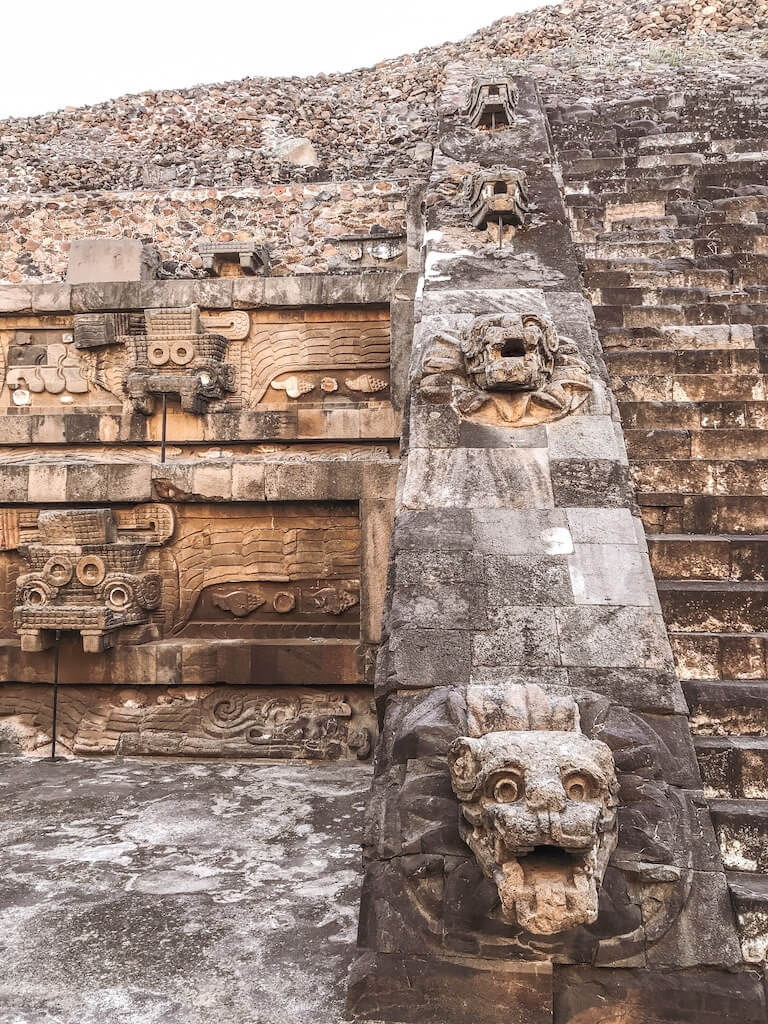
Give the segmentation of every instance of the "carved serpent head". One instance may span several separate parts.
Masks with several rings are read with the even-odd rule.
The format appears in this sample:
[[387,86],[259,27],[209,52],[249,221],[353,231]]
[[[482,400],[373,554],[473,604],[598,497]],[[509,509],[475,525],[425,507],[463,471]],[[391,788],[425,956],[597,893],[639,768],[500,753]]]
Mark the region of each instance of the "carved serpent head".
[[595,921],[598,910],[598,889],[616,842],[617,783],[610,748],[577,732],[534,731],[492,732],[478,738],[461,737],[453,744],[449,756],[452,785],[460,803],[460,831],[487,877],[496,882],[505,918],[533,933],[550,934]]
[[483,316],[476,318],[462,344],[467,370],[477,386],[483,390],[498,391],[527,391],[541,389],[552,378],[559,341],[554,324],[547,318],[530,313]]

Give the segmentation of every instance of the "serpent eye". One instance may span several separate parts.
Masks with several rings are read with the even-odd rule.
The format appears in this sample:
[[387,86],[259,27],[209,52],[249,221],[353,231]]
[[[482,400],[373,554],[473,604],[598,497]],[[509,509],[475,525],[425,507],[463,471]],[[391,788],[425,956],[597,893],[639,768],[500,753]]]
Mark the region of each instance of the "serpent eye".
[[495,779],[492,786],[492,795],[494,800],[499,803],[511,803],[516,801],[522,796],[523,790],[522,780],[518,775],[512,774],[505,774]]
[[564,788],[568,799],[575,801],[584,801],[592,798],[593,790],[592,780],[582,773],[572,773],[565,778],[564,783]]

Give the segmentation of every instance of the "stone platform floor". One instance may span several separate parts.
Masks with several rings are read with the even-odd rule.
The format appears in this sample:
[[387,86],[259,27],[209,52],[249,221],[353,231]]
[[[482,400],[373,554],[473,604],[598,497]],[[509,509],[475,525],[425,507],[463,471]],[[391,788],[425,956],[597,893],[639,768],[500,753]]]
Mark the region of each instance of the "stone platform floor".
[[268,765],[117,760],[48,762],[0,757],[0,1024],[317,1024],[336,1024],[342,1020],[347,970],[354,957],[360,882],[360,835],[371,772],[367,766]]

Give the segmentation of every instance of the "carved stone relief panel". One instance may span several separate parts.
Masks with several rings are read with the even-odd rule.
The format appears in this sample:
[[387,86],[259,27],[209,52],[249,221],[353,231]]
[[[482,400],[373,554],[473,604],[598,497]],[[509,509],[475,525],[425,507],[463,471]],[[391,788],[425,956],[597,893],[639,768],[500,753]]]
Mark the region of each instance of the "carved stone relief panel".
[[372,308],[337,310],[307,310],[289,313],[254,313],[249,345],[243,355],[247,362],[242,375],[248,374],[247,404],[254,408],[264,405],[289,405],[297,402],[338,406],[389,399],[390,328],[388,310]]
[[50,317],[46,318],[8,318],[0,323],[0,412],[26,407],[54,411],[76,406],[98,404],[100,397],[93,389],[87,377],[86,368],[75,346],[70,317]]
[[100,386],[125,399],[135,411],[148,415],[154,411],[156,398],[164,395],[178,398],[183,411],[194,413],[206,412],[210,404],[219,401],[235,391],[235,369],[224,360],[228,339],[223,335],[205,332],[201,327],[199,307],[148,309],[142,314],[126,313],[82,314],[75,317],[74,339],[76,347],[92,355],[91,374]]
[[[212,686],[147,687],[65,686],[59,691],[57,747],[75,756],[110,755],[188,756],[318,760],[366,760],[371,754],[377,728],[370,691],[346,686],[343,690],[278,687]],[[51,709],[49,688],[20,684],[0,686],[0,749],[15,753],[46,753],[50,750]]]
[[[124,405],[127,412],[153,413],[162,394],[179,401],[184,412],[198,413],[304,404],[344,408],[390,400],[390,331],[388,307],[380,306],[258,311],[201,312],[197,306],[168,309],[148,309],[143,312],[76,314],[74,318],[74,347],[69,360],[60,366],[73,376],[77,367],[84,388]],[[61,353],[57,348],[48,359],[52,367],[48,375],[53,380]]]
[[251,504],[210,505],[193,503],[170,506],[161,504],[109,509],[1,509],[0,596],[5,637],[21,636],[24,650],[41,650],[51,642],[51,629],[76,630],[82,634],[86,651],[99,651],[115,642],[116,631],[131,626],[145,626],[144,632],[122,633],[118,642],[177,637],[255,640],[305,638],[352,640],[360,638],[361,561],[359,513],[357,503]]
[[560,419],[580,406],[593,388],[588,367],[571,338],[559,336],[553,322],[545,314],[520,312],[475,317],[461,334],[439,333],[426,344],[422,365],[421,392],[428,401],[440,403],[452,402],[465,417],[484,422],[523,426]]

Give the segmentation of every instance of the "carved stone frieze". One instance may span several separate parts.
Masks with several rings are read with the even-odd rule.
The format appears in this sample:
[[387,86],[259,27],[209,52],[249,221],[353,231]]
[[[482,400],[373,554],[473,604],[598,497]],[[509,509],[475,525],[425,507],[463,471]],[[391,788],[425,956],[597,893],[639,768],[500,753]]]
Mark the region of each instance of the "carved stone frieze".
[[427,400],[437,402],[453,401],[462,413],[480,421],[524,425],[556,420],[577,408],[593,388],[588,367],[571,339],[559,336],[553,322],[543,314],[523,312],[477,316],[460,337],[445,332],[434,337],[426,347],[422,363],[421,390]]
[[78,355],[74,350],[72,334],[47,332],[43,337],[30,331],[16,331],[8,352],[8,367],[6,380],[15,404],[25,404],[24,393],[33,394],[49,393],[73,400],[69,396],[86,393],[88,389],[88,383],[83,374]]
[[51,641],[51,629],[82,631],[86,650],[101,650],[115,642],[137,642],[138,634],[115,635],[119,627],[150,625],[152,633],[140,639],[212,639],[266,642],[305,639],[358,642],[361,630],[361,592],[368,583],[362,577],[360,515],[352,503],[245,503],[214,506],[196,502],[169,505],[157,504],[109,509],[0,509],[0,636],[11,638],[21,633],[23,650],[43,650]]
[[466,114],[468,122],[472,127],[493,129],[509,126],[512,122],[519,99],[518,89],[510,78],[494,78],[478,77],[472,83]]
[[[38,514],[35,539],[20,544],[19,549],[29,568],[16,579],[16,602],[13,612],[13,621],[24,651],[40,651],[50,646],[55,630],[72,630],[81,633],[84,651],[98,653],[112,645],[115,631],[123,627],[140,625],[149,621],[149,613],[160,606],[162,595],[162,574],[145,566],[148,546],[162,544],[172,530],[173,516],[167,505],[156,516],[160,528],[154,537],[143,531],[118,530],[111,509],[71,509],[42,511]],[[141,512],[136,512],[136,526],[144,525]]]
[[335,403],[344,398],[348,401],[385,398],[389,386],[390,328],[388,316],[351,312],[345,316],[337,313],[333,320],[311,314],[299,321],[271,316],[255,319],[244,359],[242,375],[248,403],[252,408],[264,404],[288,404],[303,398],[315,402],[329,398]]
[[204,332],[223,336],[230,340],[242,340],[247,338],[250,328],[250,318],[247,312],[236,310],[230,311],[201,313],[200,324]]
[[511,225],[518,228],[524,224],[529,204],[526,174],[519,169],[497,167],[477,171],[466,179],[464,187],[468,202],[469,216],[474,227],[481,229],[492,227],[496,231],[499,225]]
[[[57,747],[76,756],[109,755],[192,756],[316,760],[365,760],[370,756],[376,732],[376,720],[369,691],[354,687],[330,690],[302,687],[203,686],[157,687],[66,686],[59,695]],[[32,754],[50,751],[50,692],[34,685],[6,685],[0,689],[0,745],[13,752]]]
[[239,738],[252,748],[255,755],[267,758],[301,758],[323,760],[334,760],[352,754],[364,760],[370,753],[372,746],[371,722],[352,724],[352,708],[341,693],[292,692],[276,695],[246,694],[234,689],[215,691],[202,702],[201,730],[208,735],[228,740]]
[[569,698],[550,698],[537,686],[512,685],[507,687],[470,687],[468,699],[471,736],[460,737],[451,747],[449,758],[452,786],[460,802],[460,834],[476,857],[485,875],[496,883],[505,919],[535,934],[553,934],[595,921],[598,913],[598,891],[617,840],[618,786],[611,749],[600,741],[589,739],[580,732],[577,705]]

